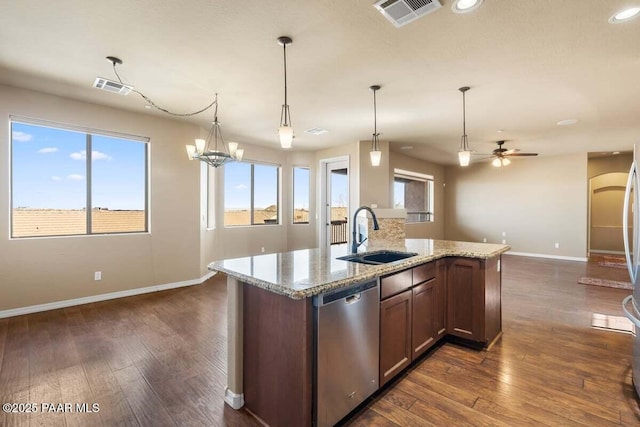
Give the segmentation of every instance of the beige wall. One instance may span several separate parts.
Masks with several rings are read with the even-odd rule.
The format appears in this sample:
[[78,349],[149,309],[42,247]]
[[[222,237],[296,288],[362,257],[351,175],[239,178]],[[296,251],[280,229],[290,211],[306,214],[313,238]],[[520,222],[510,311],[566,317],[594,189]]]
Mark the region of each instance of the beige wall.
[[620,155],[603,157],[596,157],[588,159],[588,164],[587,168],[588,174],[588,178],[592,178],[604,174],[614,172],[619,172],[628,173],[633,160],[633,153],[621,153]]
[[394,152],[390,152],[390,157],[388,181],[389,192],[388,193],[388,202],[392,207],[393,203],[393,173],[394,169],[400,169],[434,176],[434,222],[406,224],[405,229],[407,238],[420,238],[443,239],[445,234],[445,198],[444,194],[445,170],[444,166],[413,158],[403,154]]
[[[561,156],[515,159],[509,167],[495,168],[486,162],[476,163],[466,168],[451,165],[445,169],[446,186],[445,191],[445,238],[451,240],[481,241],[485,237],[489,242],[500,243],[504,238],[514,252],[584,258],[587,252],[587,154],[573,154]],[[556,241],[561,245],[559,249],[553,248]],[[506,232],[506,237],[502,237],[502,232]]]
[[[95,105],[30,91],[0,85],[0,116],[4,118],[0,125],[0,169],[4,175],[0,187],[0,310],[20,307],[194,279],[201,277],[200,258],[198,169],[185,157],[184,143],[197,137],[200,131],[198,127],[187,123]],[[55,122],[150,137],[150,160],[151,232],[147,234],[16,239],[9,239],[10,191],[9,151],[10,138],[9,115],[38,118]],[[94,281],[94,271],[102,271],[102,281]]]

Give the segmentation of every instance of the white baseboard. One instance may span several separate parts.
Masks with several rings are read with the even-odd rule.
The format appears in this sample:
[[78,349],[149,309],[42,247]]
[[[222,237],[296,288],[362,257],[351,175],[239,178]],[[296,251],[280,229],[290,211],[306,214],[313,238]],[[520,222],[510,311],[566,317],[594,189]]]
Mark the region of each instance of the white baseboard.
[[10,317],[62,308],[79,305],[102,301],[126,297],[148,293],[201,284],[216,274],[216,272],[209,272],[201,278],[165,284],[127,290],[109,293],[60,301],[0,311],[0,319]]
[[589,258],[583,257],[574,257],[546,254],[528,253],[518,252],[509,251],[504,254],[511,255],[528,257],[545,258],[563,260],[572,261],[587,262]]
[[610,254],[621,255],[625,255],[625,252],[623,251],[618,251],[604,250],[592,249],[591,248],[590,253],[599,253]]
[[227,387],[224,392],[224,401],[231,407],[236,410],[241,409],[244,405],[244,394],[237,394],[233,392]]

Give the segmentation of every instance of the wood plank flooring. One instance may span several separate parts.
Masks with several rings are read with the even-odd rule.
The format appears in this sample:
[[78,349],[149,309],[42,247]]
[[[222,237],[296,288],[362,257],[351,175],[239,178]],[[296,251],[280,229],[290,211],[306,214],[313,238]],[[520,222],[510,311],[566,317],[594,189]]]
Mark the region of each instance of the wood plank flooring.
[[[353,426],[562,426],[640,426],[640,412],[632,385],[630,367],[632,336],[590,328],[593,312],[621,316],[620,302],[629,291],[577,284],[577,279],[593,266],[575,262],[503,256],[503,338],[489,351],[475,351],[448,343],[433,350],[418,365],[403,374],[345,424]],[[99,403],[98,413],[0,413],[0,426],[260,426],[246,411],[234,411],[223,403],[223,391],[226,384],[226,279],[220,274],[202,285],[0,320],[0,403]],[[599,276],[608,274],[607,268],[598,268]],[[612,275],[620,275],[619,269],[611,268]]]

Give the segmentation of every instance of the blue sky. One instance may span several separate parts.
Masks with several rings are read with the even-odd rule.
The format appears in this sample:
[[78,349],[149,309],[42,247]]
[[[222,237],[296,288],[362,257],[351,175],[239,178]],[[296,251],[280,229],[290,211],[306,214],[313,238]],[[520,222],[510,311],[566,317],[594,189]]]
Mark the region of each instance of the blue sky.
[[[86,167],[86,135],[83,133],[12,122],[12,186],[13,208],[24,207],[48,209],[81,209],[86,207],[87,172]],[[92,207],[103,207],[111,209],[143,210],[145,205],[145,143],[96,135],[92,135]]]
[[[224,177],[225,210],[250,209],[251,197],[251,164],[243,162],[232,162],[225,164],[224,168],[225,178]],[[265,208],[271,205],[277,205],[278,193],[278,168],[274,166],[256,164],[254,170],[254,180],[255,184],[254,193],[254,208],[258,209]]]

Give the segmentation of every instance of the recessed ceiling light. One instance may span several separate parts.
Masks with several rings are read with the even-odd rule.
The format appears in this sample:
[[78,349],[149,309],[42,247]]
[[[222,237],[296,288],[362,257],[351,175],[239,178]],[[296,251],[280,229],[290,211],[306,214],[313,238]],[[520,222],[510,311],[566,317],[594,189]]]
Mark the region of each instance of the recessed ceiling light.
[[632,19],[640,14],[640,7],[632,7],[621,11],[613,15],[609,18],[608,22],[613,24],[623,22]]
[[315,135],[320,135],[328,132],[328,130],[326,129],[315,127],[317,128],[312,128],[305,131],[307,133],[309,133]]
[[504,129],[499,129],[498,128],[497,133],[503,133],[504,131]]
[[453,2],[452,7],[452,11],[456,13],[467,13],[472,11],[478,8],[482,4],[483,0],[458,0]]
[[573,125],[579,122],[579,120],[575,119],[566,119],[564,120],[558,121],[557,124],[559,126],[564,126]]
[[401,146],[400,149],[403,150],[410,150],[414,148],[413,146],[408,145],[406,146]]

